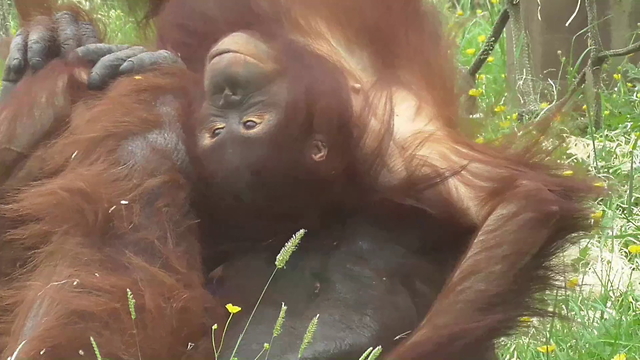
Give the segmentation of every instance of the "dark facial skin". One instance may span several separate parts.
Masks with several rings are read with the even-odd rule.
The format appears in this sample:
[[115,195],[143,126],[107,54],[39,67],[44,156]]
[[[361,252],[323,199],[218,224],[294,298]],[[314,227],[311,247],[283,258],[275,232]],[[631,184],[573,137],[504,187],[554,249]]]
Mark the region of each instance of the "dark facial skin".
[[[325,160],[328,149],[321,136],[299,127],[295,121],[287,121],[288,79],[274,64],[269,51],[262,43],[245,34],[237,33],[224,40],[211,51],[205,75],[205,90],[207,99],[197,126],[198,158],[203,159],[204,176],[213,188],[221,188],[224,192],[214,193],[217,199],[232,207],[250,203],[254,209],[268,206],[283,199],[305,198],[305,193],[314,183],[312,165]],[[300,186],[303,181],[311,182]]]

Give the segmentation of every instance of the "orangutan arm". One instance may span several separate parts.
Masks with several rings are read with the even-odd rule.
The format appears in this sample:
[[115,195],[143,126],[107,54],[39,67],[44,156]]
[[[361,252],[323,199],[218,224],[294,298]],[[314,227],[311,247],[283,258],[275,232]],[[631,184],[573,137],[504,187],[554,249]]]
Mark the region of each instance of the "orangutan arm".
[[463,169],[434,190],[439,196],[426,195],[417,201],[426,205],[445,198],[465,216],[460,219],[477,225],[478,230],[465,254],[426,318],[409,340],[390,354],[389,359],[422,359],[437,360],[474,358],[479,348],[514,329],[520,316],[537,312],[532,297],[549,285],[549,260],[567,241],[566,236],[587,229],[586,213],[580,202],[593,193],[593,187],[572,178],[552,175],[549,168],[526,161],[517,155],[509,155],[506,150],[496,151],[485,146],[474,143],[439,128],[424,144],[420,151],[430,163],[444,169]]
[[89,94],[86,89],[86,82],[88,74],[88,68],[56,60],[49,65],[46,70],[25,78],[16,87],[11,95],[0,104],[0,186],[13,174],[19,163],[33,153],[36,148],[64,127],[70,114],[72,105]]

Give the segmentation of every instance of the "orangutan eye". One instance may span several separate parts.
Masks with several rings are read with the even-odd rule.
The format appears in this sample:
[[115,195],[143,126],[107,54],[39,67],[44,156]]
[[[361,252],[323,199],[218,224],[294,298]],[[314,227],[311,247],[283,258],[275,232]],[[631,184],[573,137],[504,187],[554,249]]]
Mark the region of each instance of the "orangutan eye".
[[255,129],[258,125],[258,124],[256,121],[252,120],[247,120],[243,122],[242,125],[245,130],[251,130]]
[[221,135],[224,129],[224,126],[217,126],[211,131],[210,136],[213,139]]

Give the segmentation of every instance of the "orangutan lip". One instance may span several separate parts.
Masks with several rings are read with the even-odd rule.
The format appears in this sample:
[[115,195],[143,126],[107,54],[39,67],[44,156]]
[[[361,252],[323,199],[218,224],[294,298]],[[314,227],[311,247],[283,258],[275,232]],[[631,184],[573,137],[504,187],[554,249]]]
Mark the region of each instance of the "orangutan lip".
[[208,61],[209,63],[219,56],[226,54],[236,54],[244,56],[256,61],[256,59],[248,55],[232,49],[226,48],[220,48],[222,49],[217,49],[210,52]]

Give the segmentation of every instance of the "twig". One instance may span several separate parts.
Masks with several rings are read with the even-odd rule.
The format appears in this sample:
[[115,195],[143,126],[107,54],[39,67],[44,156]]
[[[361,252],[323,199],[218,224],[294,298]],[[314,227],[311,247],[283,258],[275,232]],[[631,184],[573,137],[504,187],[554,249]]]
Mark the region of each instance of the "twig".
[[625,48],[606,51],[602,51],[595,59],[591,58],[588,65],[581,71],[576,80],[569,89],[564,97],[545,109],[538,117],[536,121],[541,119],[546,113],[553,113],[558,110],[562,110],[585,82],[586,80],[586,75],[590,67],[601,67],[609,58],[616,57],[621,57],[640,52],[640,42],[637,42]]
[[469,76],[473,79],[475,79],[478,73],[484,65],[488,57],[490,56],[503,33],[510,18],[509,10],[504,7],[492,29],[490,34],[482,49],[470,67],[468,71]]
[[589,32],[589,43],[591,54],[588,68],[591,76],[586,77],[587,82],[591,84],[588,88],[589,92],[588,97],[589,103],[588,111],[592,118],[595,129],[599,129],[602,127],[601,94],[602,87],[601,70],[601,64],[596,64],[596,60],[602,51],[602,44],[597,25],[597,9],[595,0],[586,0],[586,4]]
[[531,66],[531,56],[529,39],[522,20],[520,8],[520,0],[506,0],[507,8],[510,14],[510,24],[512,32],[511,45],[515,59],[514,62],[516,81],[516,86],[517,94],[527,111],[531,111],[537,108],[537,103],[533,87],[533,72]]
[[640,42],[637,42],[625,48],[606,51],[602,51],[598,56],[598,59],[603,62],[607,59],[611,57],[617,57],[624,56],[636,53],[636,52],[640,52]]

